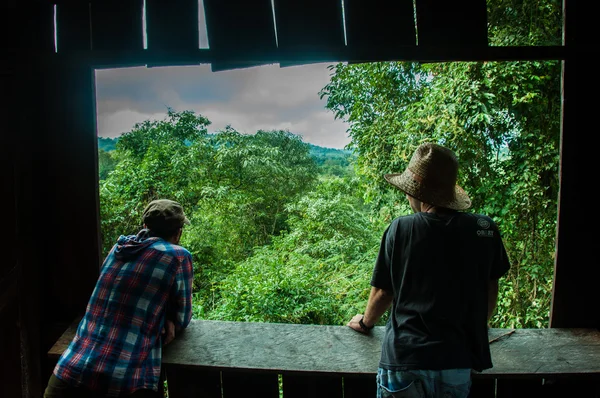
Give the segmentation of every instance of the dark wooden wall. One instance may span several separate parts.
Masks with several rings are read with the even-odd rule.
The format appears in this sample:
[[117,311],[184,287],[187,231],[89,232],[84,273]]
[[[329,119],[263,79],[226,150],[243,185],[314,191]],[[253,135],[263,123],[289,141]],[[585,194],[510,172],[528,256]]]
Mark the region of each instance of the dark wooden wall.
[[[0,202],[6,216],[3,238],[9,250],[0,263],[0,336],[13,342],[0,344],[0,357],[8,358],[0,373],[1,396],[12,396],[23,383],[25,396],[38,397],[53,364],[46,362],[46,352],[68,323],[83,311],[98,274],[100,260],[94,80],[94,67],[107,66],[196,64],[210,61],[214,71],[278,61],[282,66],[320,61],[419,60],[423,61],[564,59],[564,94],[559,225],[557,239],[555,287],[551,323],[553,327],[600,327],[600,295],[597,286],[600,270],[596,249],[595,210],[596,161],[599,135],[595,126],[597,84],[591,58],[596,50],[591,32],[593,12],[578,12],[575,0],[566,0],[566,47],[496,48],[486,47],[484,0],[466,0],[453,8],[434,0],[418,0],[419,47],[410,24],[394,30],[378,29],[381,20],[390,20],[390,9],[412,10],[411,1],[378,0],[371,3],[346,0],[348,46],[340,33],[339,1],[276,1],[279,49],[274,43],[268,0],[227,0],[228,8],[219,0],[205,0],[210,50],[198,50],[194,19],[182,19],[198,7],[194,0],[161,1],[147,0],[149,48],[143,51],[139,25],[141,0],[76,2],[58,0],[59,54],[54,54],[52,1],[19,2],[12,0],[0,5],[11,34],[4,42],[6,59],[1,66],[0,86],[3,94],[1,155],[3,194]],[[24,373],[12,366],[19,361],[20,355]],[[173,18],[160,18],[167,13]]]

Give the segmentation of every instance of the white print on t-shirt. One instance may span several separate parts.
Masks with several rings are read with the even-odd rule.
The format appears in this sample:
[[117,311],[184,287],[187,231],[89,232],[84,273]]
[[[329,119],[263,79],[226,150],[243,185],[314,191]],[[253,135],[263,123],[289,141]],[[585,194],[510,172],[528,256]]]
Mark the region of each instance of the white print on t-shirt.
[[477,221],[477,223],[480,227],[484,229],[488,229],[490,227],[490,223],[486,219],[480,218]]
[[490,226],[490,222],[487,220],[483,218],[477,218],[477,223],[479,227],[483,228],[483,230],[477,230],[477,236],[482,237],[493,237],[494,235],[494,231],[488,229]]

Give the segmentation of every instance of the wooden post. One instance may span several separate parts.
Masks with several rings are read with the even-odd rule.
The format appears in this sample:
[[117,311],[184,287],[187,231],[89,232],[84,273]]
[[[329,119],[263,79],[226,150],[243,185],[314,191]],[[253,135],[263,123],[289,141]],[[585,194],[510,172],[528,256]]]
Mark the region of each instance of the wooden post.
[[[593,46],[592,39],[596,34],[592,33],[593,17],[580,3],[580,10],[576,9],[577,2],[573,0],[564,0],[564,44],[567,48],[567,59],[563,62],[562,79],[562,105],[560,186],[555,269],[550,327],[583,327],[600,328],[600,296],[597,285],[600,278],[600,269],[597,251],[597,233],[592,221],[593,213],[586,212],[595,200],[593,193],[597,181],[596,175],[599,168],[596,151],[600,144],[600,136],[593,126],[593,117],[598,111],[596,102],[589,99],[588,95],[598,91],[598,80],[589,74],[589,62],[584,63],[583,55],[589,56],[589,52],[584,50],[586,44]],[[575,21],[576,12],[579,11],[579,20]]]

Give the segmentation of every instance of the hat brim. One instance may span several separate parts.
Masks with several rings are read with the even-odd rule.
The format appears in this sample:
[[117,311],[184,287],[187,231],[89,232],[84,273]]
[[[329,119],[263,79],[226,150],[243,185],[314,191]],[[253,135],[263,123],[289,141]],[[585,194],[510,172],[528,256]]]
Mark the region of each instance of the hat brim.
[[417,180],[418,177],[408,169],[402,173],[385,174],[384,177],[387,182],[407,194],[421,201],[435,206],[442,207],[454,210],[464,210],[471,207],[471,201],[467,193],[459,185],[455,185],[454,192],[449,193],[438,190],[433,187],[427,187]]

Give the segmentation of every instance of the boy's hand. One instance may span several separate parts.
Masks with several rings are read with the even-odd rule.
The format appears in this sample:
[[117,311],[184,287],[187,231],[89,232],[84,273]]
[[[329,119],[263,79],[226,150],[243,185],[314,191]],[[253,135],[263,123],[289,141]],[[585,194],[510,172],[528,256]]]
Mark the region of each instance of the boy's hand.
[[169,320],[165,320],[165,326],[162,331],[163,339],[163,345],[166,345],[172,341],[175,337],[175,326],[173,322]]
[[356,314],[347,324],[347,326],[353,329],[358,332],[365,334],[369,333],[363,329],[360,325],[359,321],[363,318],[363,314]]

